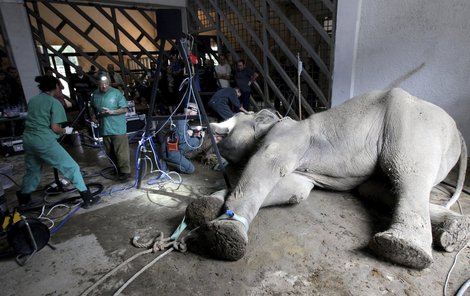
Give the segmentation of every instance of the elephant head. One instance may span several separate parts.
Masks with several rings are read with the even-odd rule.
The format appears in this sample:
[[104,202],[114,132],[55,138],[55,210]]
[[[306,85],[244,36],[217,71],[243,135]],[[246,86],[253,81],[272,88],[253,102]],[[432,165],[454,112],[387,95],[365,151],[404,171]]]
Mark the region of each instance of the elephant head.
[[256,148],[257,144],[267,133],[271,129],[273,125],[279,122],[280,118],[277,114],[267,109],[264,109],[256,113],[237,113],[236,115],[225,121],[220,123],[211,123],[211,128],[216,138],[221,155],[230,162],[236,164],[240,164],[249,158]]

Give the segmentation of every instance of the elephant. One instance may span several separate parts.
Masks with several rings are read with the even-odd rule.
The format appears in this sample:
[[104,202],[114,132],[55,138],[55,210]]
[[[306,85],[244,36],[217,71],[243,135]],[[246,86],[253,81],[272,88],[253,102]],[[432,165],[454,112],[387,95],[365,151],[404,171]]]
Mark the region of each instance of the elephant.
[[[450,208],[462,192],[467,162],[467,151],[465,142],[453,119],[440,107],[418,98],[400,88],[393,88],[388,90],[374,91],[353,97],[342,104],[320,113],[315,113],[306,119],[299,121],[280,117],[267,109],[251,114],[240,113],[223,122],[209,124],[221,155],[231,163],[247,163],[235,188],[225,196],[223,192],[195,200],[186,208],[186,215],[190,224],[200,227],[200,232],[214,257],[226,260],[239,260],[245,255],[248,242],[248,228],[261,207],[297,203],[307,198],[314,187],[338,191],[357,190],[360,194],[382,202],[393,212],[389,228],[372,236],[368,247],[378,255],[391,262],[417,269],[425,269],[433,263],[432,245],[450,252],[465,245],[470,238],[470,217],[453,212]],[[458,162],[458,179],[455,193],[445,206],[430,203],[430,194],[433,187],[443,181]]]

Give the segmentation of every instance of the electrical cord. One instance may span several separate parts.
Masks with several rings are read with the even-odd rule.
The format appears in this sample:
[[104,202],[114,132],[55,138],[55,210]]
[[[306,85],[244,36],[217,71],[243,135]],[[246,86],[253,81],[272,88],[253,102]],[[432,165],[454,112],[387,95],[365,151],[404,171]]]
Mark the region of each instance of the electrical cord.
[[[447,274],[444,287],[443,288],[444,296],[447,296],[447,289],[450,276],[457,262],[458,257],[462,251],[466,248],[467,248],[467,244],[461,248],[457,253],[454,258],[453,264],[452,265]],[[467,287],[461,292],[463,293],[459,294],[455,294],[458,295],[463,295],[463,294],[468,287]],[[464,288],[465,284],[464,284],[461,289],[460,290],[459,288],[459,293],[462,288]],[[466,283],[470,281],[470,279],[469,278],[466,282]]]
[[[37,219],[44,220],[52,224],[47,228],[51,229],[54,227],[56,219],[57,220],[61,220],[65,218],[69,215],[70,211],[71,208],[75,208],[81,204],[79,202],[71,207],[67,205],[64,204],[60,204],[56,205],[50,209],[46,214],[45,211],[45,205],[43,205],[42,210],[40,214],[37,218]],[[58,217],[49,217],[49,216],[52,212],[54,210],[59,207],[65,207],[69,212],[65,214]]]
[[12,183],[18,187],[21,187],[14,179],[7,174],[3,173],[0,173],[0,175],[1,175],[9,179]]
[[[468,247],[468,243],[462,247],[457,253],[454,258],[454,261],[447,274],[445,282],[443,289],[444,296],[447,296],[447,289],[450,278],[450,276],[457,262],[458,257],[463,250]],[[456,296],[463,296],[465,292],[469,287],[470,285],[470,279],[468,279],[461,287],[457,293],[456,292]],[[456,186],[445,181],[442,181],[441,183],[455,189],[457,187]],[[464,215],[463,210],[459,201],[457,199],[457,203],[459,207],[460,213],[462,215]],[[470,194],[470,192],[467,188],[463,187],[462,191],[467,194]]]
[[117,178],[115,177],[117,174],[117,170],[115,167],[111,166],[104,168],[100,170],[99,175],[100,176],[106,179],[110,180],[114,180]]
[[[13,178],[6,174],[2,173],[0,173],[0,175],[2,175],[6,177],[10,180],[11,180],[13,184],[19,188],[21,188],[21,184],[20,186]],[[46,188],[40,188],[38,189],[37,189],[33,192],[40,192],[46,190]]]
[[[76,200],[81,198],[80,194],[79,196],[75,196],[62,199],[58,201],[49,203],[45,203],[46,206],[51,207],[61,204],[74,202]],[[104,186],[102,184],[98,183],[90,183],[86,186],[91,189],[90,190],[93,197],[94,196],[99,195],[103,190]],[[24,211],[33,211],[43,209],[41,208],[45,205],[43,204],[39,204],[41,205],[34,205],[30,207],[20,207],[19,210]]]
[[52,230],[51,231],[51,235],[52,235],[60,229],[80,208],[81,210],[81,207],[77,205],[74,210],[67,215],[65,219],[61,221],[57,227]]

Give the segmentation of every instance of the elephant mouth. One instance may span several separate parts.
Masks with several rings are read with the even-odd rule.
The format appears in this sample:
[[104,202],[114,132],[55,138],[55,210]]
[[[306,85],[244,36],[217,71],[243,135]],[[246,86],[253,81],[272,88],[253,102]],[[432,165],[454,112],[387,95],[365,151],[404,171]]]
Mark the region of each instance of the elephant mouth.
[[223,133],[219,132],[216,130],[214,130],[213,133],[213,135],[215,139],[216,143],[218,143],[222,141],[224,139],[225,139],[228,134],[224,132]]
[[214,133],[215,142],[218,144],[219,143],[228,136],[226,134],[222,134]]
[[214,135],[216,143],[218,143],[222,141],[225,137],[224,135],[220,135],[216,134]]

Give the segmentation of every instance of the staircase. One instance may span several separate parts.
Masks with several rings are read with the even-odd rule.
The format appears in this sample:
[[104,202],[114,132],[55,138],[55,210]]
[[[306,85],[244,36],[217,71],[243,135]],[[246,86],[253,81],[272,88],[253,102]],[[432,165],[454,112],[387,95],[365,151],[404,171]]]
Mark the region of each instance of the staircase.
[[258,85],[254,87],[254,96],[260,107],[275,107],[281,114],[300,119],[331,106],[331,90],[334,43],[334,31],[336,12],[336,0],[188,0],[188,22],[191,36],[211,36],[216,44],[215,54],[224,52],[231,58],[232,70],[235,70],[234,64],[239,59],[245,59],[248,65],[259,73]]

